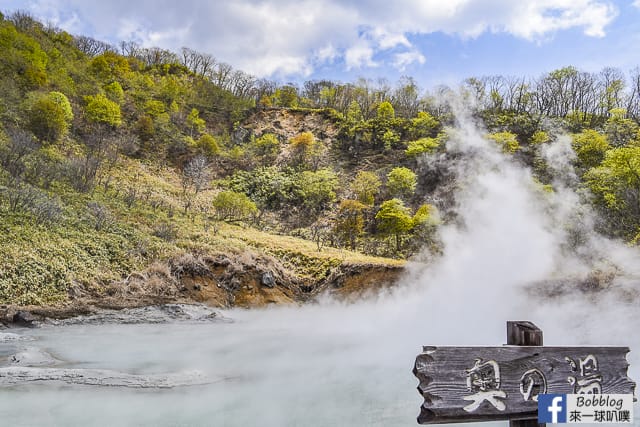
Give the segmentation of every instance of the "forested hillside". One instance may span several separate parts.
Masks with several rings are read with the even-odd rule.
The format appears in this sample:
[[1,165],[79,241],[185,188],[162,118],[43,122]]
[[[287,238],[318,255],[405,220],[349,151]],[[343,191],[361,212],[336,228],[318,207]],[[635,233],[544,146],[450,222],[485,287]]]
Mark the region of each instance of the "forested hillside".
[[184,48],[179,52],[140,47],[129,41],[116,46],[40,24],[25,12],[0,17],[0,303],[45,304],[75,300],[133,304],[159,300],[194,299],[224,306],[302,301],[328,288],[360,292],[372,283],[391,281],[402,259],[421,258],[422,249],[438,254],[437,227],[455,218],[452,194],[457,179],[448,168],[447,142],[455,119],[448,100],[456,92],[497,145],[514,160],[530,167],[544,191],[554,191],[554,180],[541,153],[545,146],[565,134],[571,137],[580,189],[599,214],[598,230],[636,245],[640,239],[640,69],[627,74],[609,67],[596,74],[566,67],[535,78],[491,76],[466,79],[459,88],[438,87],[424,92],[410,76],[394,84],[363,79],[356,82],[309,81],[300,86],[257,79],[216,60],[213,56]]

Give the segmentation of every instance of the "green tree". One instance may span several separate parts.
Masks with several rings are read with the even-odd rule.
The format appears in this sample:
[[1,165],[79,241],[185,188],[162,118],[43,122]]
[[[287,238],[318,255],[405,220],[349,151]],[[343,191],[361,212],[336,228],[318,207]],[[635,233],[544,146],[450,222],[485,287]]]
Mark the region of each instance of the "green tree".
[[384,235],[391,236],[395,236],[396,246],[396,251],[401,251],[401,242],[402,236],[411,230],[414,226],[414,222],[409,210],[400,199],[395,198],[383,202],[375,217],[378,222],[378,230]]
[[393,131],[395,130],[388,129],[382,134],[381,139],[382,144],[383,142],[384,149],[388,151],[389,150],[394,146],[400,142],[400,137],[397,132]]
[[193,108],[187,117],[186,122],[189,127],[190,131],[190,135],[192,138],[195,132],[200,133],[204,131],[206,127],[206,123],[204,119],[200,118],[198,109]]
[[334,227],[334,233],[342,242],[347,242],[352,250],[356,250],[357,239],[364,233],[364,213],[370,207],[355,200],[343,200],[340,204],[335,220]]
[[249,219],[258,212],[256,204],[245,194],[232,191],[222,191],[216,195],[212,202],[216,219],[221,221],[232,222],[238,222],[245,221]]
[[374,173],[366,171],[359,171],[351,184],[351,190],[355,195],[356,199],[361,203],[370,206],[374,205],[375,198],[378,194],[381,186],[381,182],[377,175]]
[[405,149],[405,154],[410,157],[416,157],[422,154],[427,153],[431,153],[435,151],[440,145],[439,138],[424,137],[414,141],[409,142],[406,151]]
[[139,117],[134,126],[134,130],[140,139],[145,142],[150,141],[155,135],[155,127],[152,118],[148,115],[144,114]]
[[318,212],[328,207],[329,204],[334,202],[336,198],[336,191],[339,183],[337,175],[329,169],[321,169],[317,171],[304,171],[299,175],[298,184],[303,206],[312,213]]
[[253,141],[253,150],[256,156],[260,157],[264,162],[270,162],[274,161],[277,157],[280,151],[280,142],[277,136],[271,133],[265,133]]
[[204,133],[197,141],[196,145],[206,156],[211,157],[219,154],[221,150],[219,145],[215,138],[211,134]]
[[40,139],[45,142],[54,142],[66,134],[73,118],[73,114],[71,106],[66,96],[59,92],[51,92],[46,95],[37,97],[31,106],[29,113],[29,125],[31,131]]
[[591,191],[595,194],[600,195],[609,208],[632,208],[640,213],[640,147],[624,147],[609,150],[606,154],[605,158],[599,166],[590,170],[585,177]]
[[315,170],[318,168],[320,161],[325,150],[324,144],[315,138],[312,132],[307,131],[299,134],[290,139],[291,150],[294,163],[300,166],[309,166]]
[[387,101],[384,101],[379,104],[376,111],[377,114],[376,117],[381,120],[391,120],[395,118],[395,112],[393,107],[391,103]]
[[103,88],[108,99],[119,104],[122,104],[124,97],[124,91],[122,87],[118,81],[114,81],[102,87]]
[[548,133],[544,131],[540,130],[539,130],[535,132],[534,133],[531,138],[530,143],[534,145],[539,145],[544,144],[550,141],[551,139]]
[[125,80],[130,71],[130,65],[126,58],[110,51],[108,51],[93,58],[90,64],[90,70],[99,78],[104,81],[111,79],[116,79],[121,81]]
[[435,132],[439,125],[438,120],[434,118],[430,113],[421,111],[417,113],[417,116],[411,120],[408,131],[409,131],[409,137],[412,139],[420,139],[426,137],[432,136]]
[[585,181],[599,204],[604,207],[616,213],[611,219],[616,230],[630,238],[639,231],[640,223],[640,147],[621,147],[607,151],[604,159],[600,165],[588,171],[585,175]]
[[511,132],[506,131],[489,134],[487,137],[494,142],[501,148],[504,153],[515,153],[520,147],[515,134]]
[[300,203],[299,195],[300,193],[298,175],[289,170],[280,171],[276,166],[270,166],[268,167],[258,167],[250,171],[240,171],[236,173],[228,179],[230,189],[239,192],[243,192],[250,196],[252,200],[256,201],[261,209],[279,209]]
[[409,197],[414,194],[417,184],[417,177],[415,173],[406,167],[395,167],[387,174],[387,188],[390,195],[396,197]]
[[629,144],[636,136],[640,128],[637,123],[633,120],[626,118],[626,110],[621,108],[617,108],[610,111],[610,116],[605,125],[604,130],[610,144],[615,147],[619,147]]
[[607,151],[611,148],[607,140],[607,137],[592,129],[586,129],[580,133],[572,135],[572,146],[578,158],[581,167],[586,170],[598,166],[604,158]]
[[276,100],[276,104],[281,107],[290,108],[294,108],[298,107],[298,89],[294,86],[289,85],[285,85],[276,90],[274,96]]
[[364,119],[361,108],[357,101],[352,100],[349,105],[346,114],[346,119],[349,124],[353,126],[363,121]]
[[122,122],[120,106],[116,103],[110,100],[104,94],[98,94],[94,96],[85,96],[86,106],[85,110],[86,118],[91,122],[105,124],[114,127],[120,126]]
[[166,108],[165,104],[161,101],[157,100],[150,100],[144,103],[144,110],[146,114],[155,119],[164,114],[166,114]]
[[49,59],[47,55],[36,40],[28,35],[18,31],[13,25],[8,24],[4,24],[0,26],[0,56],[3,58],[0,61],[0,77],[8,76],[11,81],[15,81],[21,89],[26,90],[36,89],[46,84],[48,79],[47,70]]
[[64,119],[68,125],[71,123],[74,117],[71,105],[67,97],[62,93],[57,91],[53,91],[48,93],[47,97],[57,104],[61,109],[63,113]]

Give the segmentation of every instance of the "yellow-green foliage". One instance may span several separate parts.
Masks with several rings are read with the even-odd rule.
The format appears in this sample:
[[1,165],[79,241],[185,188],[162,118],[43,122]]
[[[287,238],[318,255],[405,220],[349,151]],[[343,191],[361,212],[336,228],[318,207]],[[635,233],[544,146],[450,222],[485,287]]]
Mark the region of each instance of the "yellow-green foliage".
[[291,138],[289,142],[294,150],[298,150],[307,151],[312,147],[315,142],[315,138],[312,132],[303,132]]
[[212,203],[216,216],[219,220],[233,222],[246,220],[258,212],[256,204],[248,198],[245,194],[232,191],[223,191],[216,195],[212,202]]
[[408,197],[414,194],[417,184],[417,176],[413,171],[405,167],[395,167],[387,174],[387,189],[392,196],[403,197]]
[[115,53],[108,51],[94,58],[90,64],[90,70],[97,76],[103,80],[117,79],[122,81],[127,78],[130,71],[129,63],[126,58]]
[[381,186],[381,182],[377,175],[374,173],[366,171],[359,171],[351,184],[351,190],[358,201],[366,205],[373,205],[376,197],[378,194]]
[[511,132],[507,131],[492,133],[487,136],[490,140],[494,141],[505,153],[515,153],[520,147],[515,134]]
[[280,149],[280,143],[276,135],[270,133],[266,133],[261,136],[257,138],[253,141],[254,149],[255,153],[259,156],[265,158],[265,160],[272,160],[276,158],[279,153]]
[[199,111],[197,109],[193,108],[187,117],[186,121],[190,129],[191,136],[195,133],[200,133],[204,131],[206,127],[205,119],[204,121],[199,115]]
[[214,137],[210,135],[205,133],[198,139],[197,143],[197,147],[207,156],[215,156],[221,152],[220,146]]
[[65,95],[59,92],[54,91],[44,95],[36,95],[35,99],[32,103],[29,113],[29,120],[30,130],[41,140],[47,142],[55,142],[66,134],[73,118],[73,112],[69,101]]
[[[68,288],[75,283],[103,283],[117,279],[142,266],[141,258],[136,256],[136,244],[143,241],[137,231],[123,229],[99,232],[89,227],[72,228],[69,223],[57,227],[47,228],[28,222],[18,217],[3,215],[3,229],[0,235],[0,302],[5,303],[34,304],[43,304],[66,300]],[[153,254],[153,244],[144,249]]]
[[316,245],[311,241],[289,236],[275,235],[252,229],[248,230],[232,226],[227,226],[218,233],[231,241],[241,241],[252,247],[257,248],[282,260],[283,264],[301,276],[316,279],[324,278],[331,268],[341,265],[352,265],[363,264],[393,266],[405,265],[403,261],[370,256],[355,252],[327,247],[319,252]]
[[544,131],[538,130],[532,135],[530,143],[536,145],[544,144],[550,141],[551,139],[548,133]]
[[378,119],[385,120],[390,120],[394,118],[395,116],[395,112],[393,107],[391,103],[387,101],[384,101],[379,104],[376,111],[377,117]]
[[47,74],[46,69],[49,59],[47,55],[42,49],[39,43],[31,37],[23,33],[17,31],[14,26],[7,22],[2,22],[0,25],[0,49],[4,61],[0,61],[0,72],[15,79],[20,86],[25,89],[34,89],[43,85],[47,82]]
[[411,138],[415,139],[419,139],[433,135],[435,129],[439,126],[439,122],[432,115],[427,112],[421,112],[423,111],[417,113],[417,116],[411,120],[409,128],[409,133]]
[[422,154],[434,152],[440,145],[438,138],[425,137],[414,141],[409,142],[407,149],[405,151],[406,155],[410,157],[416,157]]
[[598,166],[604,158],[607,151],[611,148],[607,140],[607,137],[594,130],[588,129],[578,134],[572,135],[572,146],[583,168],[592,168]]
[[334,226],[334,233],[344,242],[349,244],[351,248],[355,250],[356,244],[356,239],[363,234],[365,221],[364,216],[364,212],[370,207],[356,200],[343,200],[340,204]]
[[87,119],[92,122],[109,125],[114,127],[119,126],[122,124],[120,106],[116,103],[110,100],[104,94],[98,94],[94,96],[88,96],[85,98],[86,102],[85,114]]
[[426,224],[430,223],[434,223],[435,219],[435,215],[436,209],[435,207],[429,204],[422,204],[416,211],[412,219],[413,227],[415,227]]
[[124,91],[122,87],[119,82],[115,81],[104,86],[104,90],[106,95],[110,100],[119,104],[123,103],[124,97]]
[[150,100],[145,103],[144,108],[145,113],[155,119],[161,115],[166,113],[166,109],[165,105],[162,101],[154,100]]
[[640,147],[625,147],[608,150],[604,159],[600,165],[588,171],[585,178],[590,190],[604,201],[608,207],[621,210],[628,210],[629,219],[640,224],[640,220],[632,214],[637,208],[638,200],[640,200]]

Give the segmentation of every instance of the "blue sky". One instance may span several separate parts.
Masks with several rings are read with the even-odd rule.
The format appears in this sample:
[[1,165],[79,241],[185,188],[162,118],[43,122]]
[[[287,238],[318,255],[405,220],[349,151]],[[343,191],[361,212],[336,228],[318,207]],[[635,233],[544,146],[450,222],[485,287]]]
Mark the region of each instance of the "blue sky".
[[146,46],[157,46],[173,50],[186,46],[214,55],[217,59],[257,76],[299,82],[309,79],[329,78],[344,81],[353,81],[359,77],[376,78],[383,77],[394,83],[402,75],[414,76],[422,87],[432,87],[441,83],[454,84],[469,76],[502,75],[537,77],[543,73],[571,64],[582,70],[595,72],[607,66],[618,67],[625,72],[640,65],[640,0],[396,0],[392,2],[377,0],[241,0],[225,1],[187,0],[114,0],[99,2],[80,0],[0,0],[0,10],[6,13],[18,9],[27,10],[45,22],[50,22],[74,34],[83,34],[114,43],[123,40],[134,40]]

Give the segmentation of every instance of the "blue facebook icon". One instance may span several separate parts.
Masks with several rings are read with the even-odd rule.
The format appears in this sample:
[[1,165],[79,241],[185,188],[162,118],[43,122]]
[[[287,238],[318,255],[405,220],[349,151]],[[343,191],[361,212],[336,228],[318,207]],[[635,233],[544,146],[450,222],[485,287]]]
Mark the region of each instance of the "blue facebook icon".
[[538,397],[538,423],[566,423],[567,419],[567,402],[566,395],[562,394],[540,394]]

